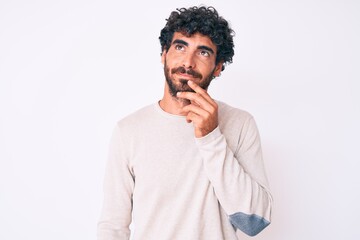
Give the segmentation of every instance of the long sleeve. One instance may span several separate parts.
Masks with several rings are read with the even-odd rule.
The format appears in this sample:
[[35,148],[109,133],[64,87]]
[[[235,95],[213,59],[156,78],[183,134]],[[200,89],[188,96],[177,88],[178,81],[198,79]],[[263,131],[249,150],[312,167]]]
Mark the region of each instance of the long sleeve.
[[238,139],[235,145],[231,150],[224,135],[222,133],[219,127],[204,137],[196,139],[203,161],[205,171],[214,189],[216,195],[220,204],[227,214],[232,225],[244,232],[248,235],[253,236],[257,234],[270,224],[272,200],[269,190],[263,162],[259,134],[254,119],[250,116],[243,124],[243,126],[231,126],[232,128],[237,127],[241,128]]
[[124,144],[121,137],[121,132],[118,126],[116,126],[113,132],[110,144],[109,153],[106,169],[104,183],[104,197],[101,215],[98,225],[97,240],[128,240],[130,236],[130,231],[129,226],[131,222],[132,202],[132,196],[134,185],[134,179],[129,166]]

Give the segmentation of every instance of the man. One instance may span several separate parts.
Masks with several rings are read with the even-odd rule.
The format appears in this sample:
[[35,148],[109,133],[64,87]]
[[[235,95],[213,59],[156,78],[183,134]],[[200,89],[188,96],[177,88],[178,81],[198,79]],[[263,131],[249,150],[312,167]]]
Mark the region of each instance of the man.
[[259,135],[254,120],[250,114],[214,100],[208,94],[207,89],[213,78],[218,77],[226,63],[230,63],[234,54],[233,47],[233,32],[229,27],[227,21],[220,17],[214,8],[194,7],[187,9],[183,8],[171,13],[166,25],[161,32],[160,41],[162,49],[161,59],[164,66],[165,82],[164,96],[159,102],[146,107],[119,121],[114,129],[104,183],[104,203],[101,218],[98,224],[98,240],[118,240],[129,239],[130,235],[129,225],[133,220],[134,226],[133,239],[150,240],[193,240],[202,239],[206,240],[237,239],[236,232],[237,228],[249,235],[256,235],[270,223],[272,197],[269,192],[263,164]]

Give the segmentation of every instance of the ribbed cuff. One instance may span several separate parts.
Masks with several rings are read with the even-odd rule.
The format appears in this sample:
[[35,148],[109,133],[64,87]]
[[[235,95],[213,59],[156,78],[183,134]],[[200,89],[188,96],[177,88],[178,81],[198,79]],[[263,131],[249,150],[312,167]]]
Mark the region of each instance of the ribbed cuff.
[[195,138],[197,144],[200,145],[205,145],[210,143],[220,137],[222,134],[220,130],[219,126],[218,126],[211,132],[205,136],[199,138]]

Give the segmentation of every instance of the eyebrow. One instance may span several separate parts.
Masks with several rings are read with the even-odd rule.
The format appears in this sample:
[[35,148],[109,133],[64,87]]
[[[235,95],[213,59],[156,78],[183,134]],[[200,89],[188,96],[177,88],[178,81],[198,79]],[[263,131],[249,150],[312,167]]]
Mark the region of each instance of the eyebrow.
[[[214,50],[211,48],[207,46],[203,45],[199,46],[198,45],[197,49],[207,50],[208,51],[213,54],[214,54]],[[174,44],[181,44],[185,46],[188,46],[189,45],[186,41],[178,39],[176,39],[171,43]]]
[[187,46],[188,46],[188,43],[185,41],[179,39],[175,39],[172,44],[181,44]]

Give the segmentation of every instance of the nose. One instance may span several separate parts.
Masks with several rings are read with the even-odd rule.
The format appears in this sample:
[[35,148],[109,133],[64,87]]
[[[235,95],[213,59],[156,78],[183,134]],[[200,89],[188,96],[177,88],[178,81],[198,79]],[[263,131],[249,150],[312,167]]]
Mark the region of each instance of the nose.
[[193,68],[191,69],[195,68],[196,64],[195,63],[195,58],[194,53],[186,53],[183,58],[183,67],[186,68]]

